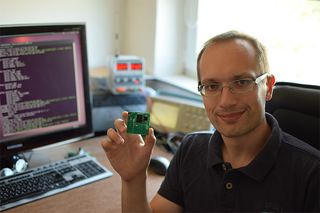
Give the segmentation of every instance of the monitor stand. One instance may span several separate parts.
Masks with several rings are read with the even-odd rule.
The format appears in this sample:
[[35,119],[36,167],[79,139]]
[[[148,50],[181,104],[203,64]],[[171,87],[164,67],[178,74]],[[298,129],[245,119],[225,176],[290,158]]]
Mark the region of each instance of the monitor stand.
[[29,163],[28,168],[31,169],[29,168],[34,168],[51,163],[53,161],[47,156],[49,155],[44,154],[44,153],[32,151],[31,153],[30,151],[31,156],[28,163]]

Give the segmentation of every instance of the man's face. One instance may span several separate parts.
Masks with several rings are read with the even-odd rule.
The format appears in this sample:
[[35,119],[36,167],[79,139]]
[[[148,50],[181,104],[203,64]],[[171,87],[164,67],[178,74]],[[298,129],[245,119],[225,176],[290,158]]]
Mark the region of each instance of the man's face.
[[[263,122],[265,118],[264,111],[267,92],[267,88],[266,79],[255,86],[253,90],[243,94],[233,94],[228,87],[224,87],[219,95],[212,97],[203,97],[203,101],[209,118],[214,127],[225,137],[235,137],[242,136],[251,132]],[[216,83],[224,83],[236,80],[246,78],[255,78],[260,74],[256,70],[255,49],[246,41],[237,39],[235,40],[218,42],[213,45],[208,47],[204,52],[199,62],[200,74],[200,80],[201,84]]]

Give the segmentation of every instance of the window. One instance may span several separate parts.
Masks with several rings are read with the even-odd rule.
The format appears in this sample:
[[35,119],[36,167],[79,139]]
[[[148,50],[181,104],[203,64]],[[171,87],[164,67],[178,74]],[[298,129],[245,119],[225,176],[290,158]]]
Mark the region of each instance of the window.
[[[204,42],[215,35],[230,30],[236,30],[244,32],[254,36],[260,40],[267,47],[271,72],[275,75],[277,81],[285,81],[309,84],[320,85],[320,61],[319,57],[320,45],[320,1],[312,0],[226,0],[222,1],[218,0],[198,0],[198,17],[196,30],[196,52],[199,52]],[[188,75],[195,77],[195,64],[186,65]],[[196,57],[188,60],[196,61]]]

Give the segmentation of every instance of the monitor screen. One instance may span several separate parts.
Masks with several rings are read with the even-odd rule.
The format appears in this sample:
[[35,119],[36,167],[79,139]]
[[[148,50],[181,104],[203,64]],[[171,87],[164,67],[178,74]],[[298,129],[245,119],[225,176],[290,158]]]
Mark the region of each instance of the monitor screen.
[[177,127],[177,123],[179,114],[179,106],[177,105],[171,104],[164,102],[158,101],[154,101],[152,107],[151,118],[150,116],[151,121],[150,121],[152,125],[156,128],[158,127],[158,128],[163,131],[165,130],[160,127],[167,129],[173,130]]
[[0,26],[0,150],[0,158],[4,158],[20,152],[47,145],[60,142],[69,142],[92,136],[92,126],[89,87],[85,24],[71,24],[33,25],[27,26]]

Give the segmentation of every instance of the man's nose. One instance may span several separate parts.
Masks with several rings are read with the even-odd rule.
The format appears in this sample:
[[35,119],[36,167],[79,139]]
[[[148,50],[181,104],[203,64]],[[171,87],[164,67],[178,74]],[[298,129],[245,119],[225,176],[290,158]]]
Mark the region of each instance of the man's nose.
[[232,106],[236,105],[237,101],[237,100],[234,93],[233,94],[229,86],[224,86],[221,88],[220,101],[220,106],[223,108],[228,108]]

